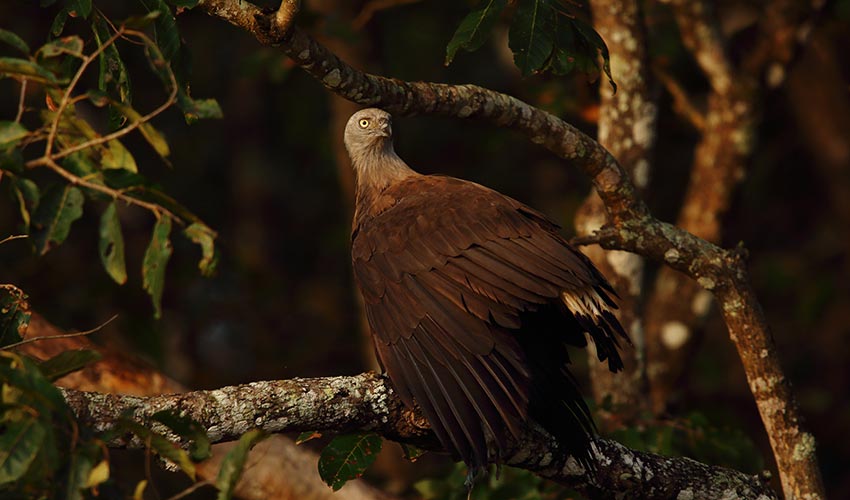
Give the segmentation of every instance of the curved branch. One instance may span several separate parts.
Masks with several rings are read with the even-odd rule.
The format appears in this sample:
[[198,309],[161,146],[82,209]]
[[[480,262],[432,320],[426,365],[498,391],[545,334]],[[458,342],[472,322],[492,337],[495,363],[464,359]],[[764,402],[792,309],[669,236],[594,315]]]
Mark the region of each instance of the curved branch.
[[[356,431],[373,431],[385,437],[435,450],[440,447],[421,414],[407,409],[383,377],[370,372],[354,376],[265,381],[207,391],[148,397],[103,394],[62,389],[67,401],[80,420],[98,430],[110,429],[125,412],[132,411],[132,418],[144,422],[176,442],[180,439],[150,417],[158,411],[171,410],[198,421],[207,431],[213,442],[232,440],[253,427],[270,432],[293,432],[309,430]],[[589,474],[573,459],[558,448],[557,442],[540,428],[528,428],[521,440],[514,442],[506,455],[506,463],[535,472],[541,476],[566,484],[592,498],[610,498],[617,495],[629,498],[673,499],[686,497],[695,499],[732,498],[774,499],[778,497],[761,478],[721,467],[710,466],[685,458],[672,458],[631,450],[615,442],[600,438],[595,439],[595,453],[601,467]],[[123,435],[108,444],[113,447],[144,447],[144,441]]]
[[[602,231],[599,241],[605,248],[630,251],[660,261],[689,276],[714,294],[723,311],[730,337],[737,349],[773,450],[785,494],[789,498],[823,498],[824,494],[812,435],[803,430],[798,409],[776,354],[776,347],[766,319],[750,286],[744,263],[739,253],[727,251],[676,227],[653,218],[620,165],[602,146],[563,120],[510,96],[472,85],[452,85],[424,82],[409,82],[363,73],[347,65],[296,26],[281,37],[273,37],[265,27],[272,23],[268,14],[248,2],[233,0],[204,0],[197,5],[204,11],[248,31],[263,43],[277,45],[299,65],[331,91],[360,104],[383,107],[390,111],[406,115],[422,113],[484,120],[497,126],[514,129],[580,168],[590,177],[607,210],[611,226]],[[721,88],[727,83],[721,79],[713,83]]]

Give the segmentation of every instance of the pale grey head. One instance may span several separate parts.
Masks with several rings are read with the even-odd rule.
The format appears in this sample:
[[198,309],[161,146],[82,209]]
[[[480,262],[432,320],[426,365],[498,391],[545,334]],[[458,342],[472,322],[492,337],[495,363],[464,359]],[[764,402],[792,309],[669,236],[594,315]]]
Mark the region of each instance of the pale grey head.
[[392,148],[392,116],[385,111],[377,108],[368,108],[355,112],[347,122],[344,135],[344,144],[352,157],[368,150],[382,150],[387,147]]
[[344,142],[357,175],[358,189],[369,188],[381,190],[391,183],[415,174],[394,151],[392,140],[392,118],[390,114],[383,110],[376,108],[368,108],[355,112],[347,122],[344,134]]

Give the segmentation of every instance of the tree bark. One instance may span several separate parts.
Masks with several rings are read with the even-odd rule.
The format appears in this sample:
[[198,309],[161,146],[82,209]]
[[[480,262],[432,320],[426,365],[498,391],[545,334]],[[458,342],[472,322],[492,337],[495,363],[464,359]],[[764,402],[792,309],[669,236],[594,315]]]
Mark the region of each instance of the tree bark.
[[[130,412],[133,419],[142,422],[176,442],[181,440],[165,427],[149,418],[158,411],[169,410],[196,420],[204,427],[213,442],[236,440],[244,432],[256,428],[273,433],[311,430],[344,432],[363,431],[375,432],[387,438],[434,450],[441,448],[422,415],[406,408],[383,377],[371,372],[354,376],[264,381],[213,390],[147,397],[112,395],[63,389],[67,402],[81,421],[99,431],[107,430],[122,416]],[[600,438],[594,439],[594,454],[600,465],[596,471],[588,472],[560,448],[555,440],[537,425],[526,429],[522,439],[513,442],[505,454],[507,464],[532,471],[543,477],[563,483],[592,498],[610,498],[618,495],[630,498],[669,499],[689,498],[708,499],[728,497],[769,499],[778,498],[763,479],[725,468],[710,466],[685,458],[672,458],[631,450],[615,442]],[[144,442],[135,437],[122,436],[107,444],[113,447],[143,448]]]

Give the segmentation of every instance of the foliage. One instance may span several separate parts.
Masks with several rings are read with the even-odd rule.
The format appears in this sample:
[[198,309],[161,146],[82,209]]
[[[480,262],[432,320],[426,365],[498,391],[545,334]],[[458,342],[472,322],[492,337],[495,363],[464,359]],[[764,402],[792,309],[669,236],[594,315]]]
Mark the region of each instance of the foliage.
[[[195,480],[195,464],[210,457],[210,441],[204,428],[191,419],[166,411],[153,415],[152,420],[164,425],[185,444],[181,446],[174,439],[152,429],[150,425],[137,422],[128,416],[121,418],[111,429],[99,431],[81,426],[59,391],[51,382],[101,359],[99,353],[89,350],[66,351],[41,362],[10,351],[6,348],[20,341],[28,325],[29,317],[26,296],[16,287],[4,284],[0,289],[0,323],[12,333],[3,337],[0,352],[0,407],[0,495],[4,498],[28,498],[51,497],[75,499],[99,495],[98,490],[107,484],[113,491],[117,486],[111,475],[111,461],[105,444],[119,436],[134,435],[159,456],[174,464],[191,478]],[[220,488],[219,499],[231,498],[232,490],[243,470],[247,451],[264,436],[260,431],[250,431],[241,438],[238,444],[225,458],[216,485]],[[144,480],[136,484],[134,498],[140,498],[149,480]]]
[[376,458],[382,447],[382,439],[374,433],[357,433],[337,436],[322,450],[319,460],[319,473],[322,479],[335,491],[339,489],[349,480],[360,477]]
[[[12,120],[0,121],[0,175],[19,212],[22,225],[38,255],[44,255],[67,240],[75,223],[89,210],[101,209],[98,254],[107,273],[119,286],[127,282],[127,266],[120,214],[126,205],[149,211],[157,220],[142,266],[143,287],[151,296],[155,317],[160,317],[166,264],[171,254],[170,230],[172,222],[185,226],[184,236],[201,247],[200,271],[210,276],[215,270],[215,232],[184,207],[143,176],[131,150],[123,142],[136,130],[169,167],[170,148],[164,135],[152,125],[152,120],[174,104],[181,109],[188,123],[204,118],[220,118],[222,112],[214,100],[196,100],[189,95],[189,54],[180,37],[171,8],[162,0],[140,0],[139,15],[116,23],[106,18],[89,0],[67,0],[56,15],[51,30],[52,38],[34,50],[16,34],[0,29],[0,41],[20,54],[14,57],[0,57],[0,78],[12,78],[20,83],[21,98],[18,115]],[[167,93],[162,104],[146,114],[133,107],[132,79],[124,59],[131,50],[140,51]],[[88,43],[79,34],[60,36],[73,25],[74,30],[89,30]],[[41,168],[57,174],[52,180],[35,174]],[[196,2],[174,2],[177,8],[191,8]],[[96,73],[96,86],[85,88],[91,74]],[[109,125],[102,131],[99,124],[104,121]]]
[[[721,465],[756,474],[764,469],[764,461],[755,444],[749,436],[738,427],[726,426],[718,426],[700,412],[693,412],[678,418],[659,419],[648,413],[640,414],[634,423],[611,430],[608,434],[611,438],[632,449],[668,456],[686,456],[707,464]],[[609,415],[616,415],[624,411],[608,399],[599,406]]]
[[[576,69],[595,78],[600,68],[599,59],[601,55],[601,69],[605,72],[614,91],[616,87],[610,72],[610,59],[606,44],[591,26],[579,18],[558,0],[519,0],[512,16],[509,33],[509,46],[514,56],[514,62],[524,76],[534,73],[551,73],[557,75],[567,75]],[[484,0],[479,8],[468,14],[461,22],[447,46],[445,63],[451,64],[459,48],[473,52],[482,46],[496,25],[506,6],[506,0]]]
[[463,484],[467,474],[467,468],[462,464],[456,464],[448,476],[437,479],[428,479],[417,482],[415,486],[418,493],[426,500],[561,500],[580,498],[576,493],[565,487],[539,477],[529,471],[508,467],[497,468],[491,466],[483,478],[479,478],[470,493]]

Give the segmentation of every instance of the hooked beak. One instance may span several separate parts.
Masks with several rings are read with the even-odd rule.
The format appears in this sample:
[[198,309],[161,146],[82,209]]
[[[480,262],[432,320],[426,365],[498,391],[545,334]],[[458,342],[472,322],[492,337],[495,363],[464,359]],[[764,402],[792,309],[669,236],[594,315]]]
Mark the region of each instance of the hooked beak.
[[387,120],[388,121],[383,121],[380,123],[379,134],[380,135],[384,137],[390,137],[392,132],[391,123]]

